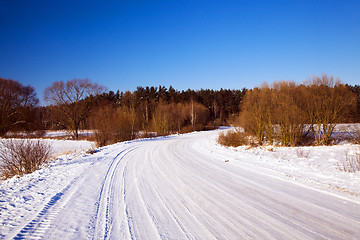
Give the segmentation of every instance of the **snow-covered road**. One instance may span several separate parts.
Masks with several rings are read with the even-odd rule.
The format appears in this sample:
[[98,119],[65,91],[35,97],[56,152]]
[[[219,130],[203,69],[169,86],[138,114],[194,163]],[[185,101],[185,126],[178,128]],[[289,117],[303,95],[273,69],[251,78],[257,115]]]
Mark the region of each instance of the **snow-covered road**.
[[[6,239],[169,239],[360,239],[360,204],[359,197],[351,197],[341,192],[297,182],[279,172],[251,162],[248,156],[234,158],[232,153],[227,155],[226,151],[221,152],[208,142],[215,140],[216,132],[197,133],[123,143],[105,147],[93,155],[83,156],[70,164],[59,164],[30,181],[33,189],[24,186],[24,191],[48,191],[41,195],[34,195],[27,201],[18,201],[18,206],[13,206],[13,211],[29,203],[28,210],[18,210],[21,217],[11,220],[10,206],[1,205],[3,224],[0,228],[1,235]],[[2,203],[6,202],[10,190],[3,190]],[[55,174],[68,177],[56,179]]]

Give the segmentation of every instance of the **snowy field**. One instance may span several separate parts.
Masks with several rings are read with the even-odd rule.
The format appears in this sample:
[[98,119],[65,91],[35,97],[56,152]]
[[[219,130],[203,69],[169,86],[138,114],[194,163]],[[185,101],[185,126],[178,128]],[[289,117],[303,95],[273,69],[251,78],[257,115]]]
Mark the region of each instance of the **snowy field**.
[[[47,130],[43,132],[40,131],[38,134],[43,135],[42,137],[47,138],[55,138],[68,139],[72,138],[72,134],[70,131],[64,130]],[[36,138],[37,132],[30,132],[32,133],[24,132],[9,132],[5,135],[10,138],[14,136],[23,137],[30,137],[35,136]],[[95,135],[93,130],[79,130],[78,135],[79,133],[79,137],[87,137]]]
[[[53,159],[63,155],[69,154],[73,154],[75,156],[79,154],[88,151],[89,149],[93,149],[97,148],[95,142],[87,141],[64,140],[49,139],[41,139],[43,142],[51,146],[51,154]],[[11,140],[16,142],[20,139],[14,138],[16,139],[1,139],[0,137],[0,141],[7,141]],[[33,141],[38,141],[38,139],[30,139]]]
[[[44,137],[52,138],[65,137],[70,137],[71,135],[71,133],[70,132],[65,130],[61,131],[50,131],[50,130],[45,132],[45,136]],[[94,135],[94,131],[90,130],[79,130],[79,137],[83,137],[90,136]]]
[[0,238],[7,239],[224,239],[360,239],[360,173],[350,173],[342,171],[338,168],[347,157],[359,151],[359,146],[347,143],[334,146],[286,148],[263,147],[253,148],[242,147],[234,148],[226,148],[215,143],[219,131],[210,131],[182,135],[132,141],[104,147],[92,155],[86,154],[86,149],[94,146],[89,142],[55,141],[54,147],[59,156],[46,167],[21,178],[13,178],[0,183]]

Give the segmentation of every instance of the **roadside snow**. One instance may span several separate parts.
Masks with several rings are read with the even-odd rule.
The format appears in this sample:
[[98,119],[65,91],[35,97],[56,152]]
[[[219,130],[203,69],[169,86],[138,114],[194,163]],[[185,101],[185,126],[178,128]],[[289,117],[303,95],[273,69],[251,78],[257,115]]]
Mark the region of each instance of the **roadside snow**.
[[[92,162],[92,159],[84,161],[84,158],[88,156],[86,153],[89,149],[95,148],[95,143],[88,141],[56,140],[52,139],[40,139],[51,146],[52,159],[40,169],[31,174],[28,174],[21,177],[14,177],[4,181],[0,179],[0,239],[6,236],[7,228],[9,231],[12,227],[21,226],[22,222],[30,220],[33,213],[38,211],[42,208],[44,203],[49,201],[50,197],[57,193],[81,172]],[[1,139],[1,141],[9,141],[10,139]],[[36,142],[38,139],[34,139]]]
[[[61,155],[70,154],[70,153],[79,154],[87,151],[90,149],[94,149],[96,146],[95,142],[87,141],[64,140],[49,139],[29,139],[33,141],[37,141],[39,140],[49,145],[50,145],[53,158],[55,158]],[[8,138],[3,139],[1,138],[0,137],[0,141],[17,141],[20,139],[16,138],[12,139]]]
[[360,196],[360,172],[353,173],[341,171],[343,164],[352,156],[356,153],[360,153],[360,145],[347,143],[338,145],[330,146],[291,147],[275,147],[271,146],[259,147],[255,147],[241,146],[236,148],[232,147],[225,147],[219,144],[213,144],[217,138],[215,134],[212,138],[208,139],[208,143],[201,146],[221,156],[225,159],[231,159],[231,163],[235,164],[239,161],[273,170],[289,178],[290,180],[302,183],[308,182],[312,185],[318,185],[318,187],[335,189],[338,191],[342,191],[355,196]]
[[52,147],[53,154],[54,156],[58,156],[71,153],[75,154],[79,154],[87,151],[90,149],[95,149],[97,145],[93,142],[89,141],[82,141],[66,140],[62,140],[44,139],[44,141],[49,143]]

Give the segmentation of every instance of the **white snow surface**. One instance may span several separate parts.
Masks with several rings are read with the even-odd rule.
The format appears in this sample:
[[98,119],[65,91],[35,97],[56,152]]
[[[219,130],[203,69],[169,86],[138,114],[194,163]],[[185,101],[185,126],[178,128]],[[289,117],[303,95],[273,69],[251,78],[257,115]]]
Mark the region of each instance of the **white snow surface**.
[[[13,178],[0,183],[0,238],[7,239],[269,239],[360,239],[360,173],[351,173],[340,171],[338,166],[348,155],[358,151],[359,146],[348,144],[326,147],[275,148],[269,147],[247,149],[246,147],[228,148],[216,144],[218,131],[208,131],[188,134],[131,141],[104,147],[92,155],[76,152],[60,156],[46,167],[20,178]],[[67,142],[63,141],[64,147],[69,146]]]
[[[95,149],[96,145],[96,142],[86,141],[65,140],[47,139],[28,139],[31,141],[41,141],[47,144],[51,147],[51,154],[52,158],[55,158],[59,156],[73,154],[74,156],[92,149]],[[0,141],[13,141],[15,142],[21,140],[23,139],[15,138],[8,138],[6,139],[0,138]]]
[[[48,130],[45,133],[45,137],[55,138],[56,137],[69,137],[73,134],[72,133],[66,130],[58,130],[54,131]],[[79,130],[78,134],[80,135],[78,136],[92,136],[94,133],[94,131],[90,130]]]

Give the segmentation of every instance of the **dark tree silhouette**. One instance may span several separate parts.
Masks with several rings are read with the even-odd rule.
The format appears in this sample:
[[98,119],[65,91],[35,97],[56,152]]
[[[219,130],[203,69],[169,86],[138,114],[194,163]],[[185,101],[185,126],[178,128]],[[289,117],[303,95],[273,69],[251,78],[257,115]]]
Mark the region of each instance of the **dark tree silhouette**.
[[9,79],[0,78],[0,135],[4,134],[8,131],[17,128],[26,128],[28,124],[30,124],[28,116],[31,111],[37,106],[39,101],[34,90],[33,86],[24,86],[17,81]]

